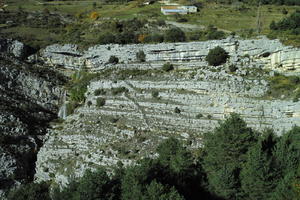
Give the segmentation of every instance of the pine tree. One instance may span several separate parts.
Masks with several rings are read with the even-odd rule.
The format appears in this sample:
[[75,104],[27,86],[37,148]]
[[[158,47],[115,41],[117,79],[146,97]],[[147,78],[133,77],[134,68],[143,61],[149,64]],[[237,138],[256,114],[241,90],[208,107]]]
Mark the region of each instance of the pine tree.
[[293,181],[297,176],[297,171],[300,164],[300,127],[295,126],[289,131],[282,136],[276,147],[275,151],[276,167],[278,174],[281,178],[272,196],[273,199],[283,199],[292,200],[297,199],[297,194],[294,188]]
[[276,186],[277,181],[278,182],[274,165],[274,159],[273,152],[276,142],[276,138],[273,133],[273,132],[269,131],[263,135],[260,139],[257,144],[250,149],[247,155],[247,160],[242,170],[241,174],[242,188],[247,198],[255,200],[256,199],[269,199],[272,192]]
[[[205,152],[203,160],[204,169],[207,174],[210,187],[210,190],[221,197],[233,199],[237,199],[240,194],[241,190],[240,185],[239,175],[241,167],[246,160],[246,154],[249,148],[255,144],[257,139],[257,134],[252,129],[247,127],[246,123],[241,119],[239,115],[235,114],[231,114],[231,116],[224,121],[220,123],[218,127],[212,132],[204,135],[204,152]],[[224,178],[220,178],[221,174]]]

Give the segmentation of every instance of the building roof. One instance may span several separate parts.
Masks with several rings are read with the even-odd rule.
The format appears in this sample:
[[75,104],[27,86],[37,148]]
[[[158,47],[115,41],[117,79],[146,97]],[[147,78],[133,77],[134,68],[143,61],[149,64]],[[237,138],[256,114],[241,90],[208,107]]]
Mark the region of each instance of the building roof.
[[187,11],[180,9],[168,9],[164,10],[164,12],[173,13],[183,12],[187,12]]
[[178,6],[162,6],[161,8],[165,10],[169,10],[174,9],[174,10],[179,9],[181,8]]

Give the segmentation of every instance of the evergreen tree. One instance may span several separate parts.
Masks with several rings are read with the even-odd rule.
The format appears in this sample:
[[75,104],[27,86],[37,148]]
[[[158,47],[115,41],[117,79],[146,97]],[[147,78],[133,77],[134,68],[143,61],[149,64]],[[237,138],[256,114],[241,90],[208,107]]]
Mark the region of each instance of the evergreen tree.
[[300,164],[300,127],[295,126],[289,131],[282,136],[280,140],[276,146],[275,154],[276,160],[276,167],[278,174],[281,178],[274,192],[273,193],[272,198],[277,200],[282,199],[293,200],[298,198],[295,189],[294,181],[297,177],[297,171]]
[[[210,190],[221,197],[233,199],[237,199],[241,192],[239,176],[241,167],[245,162],[247,157],[247,153],[248,149],[254,145],[257,139],[257,134],[252,129],[247,127],[246,123],[241,119],[239,115],[235,114],[230,114],[232,115],[223,122],[220,122],[219,126],[212,132],[204,135],[204,156],[203,160],[204,170],[206,171],[208,178]],[[221,178],[222,175],[225,178]]]
[[154,180],[146,187],[146,191],[142,199],[145,200],[184,200],[184,198],[178,193],[174,187],[171,188],[163,185]]
[[209,65],[216,66],[226,63],[226,62],[229,57],[228,52],[227,52],[222,48],[218,46],[214,48],[209,50],[209,52],[205,59],[208,63]]
[[241,174],[242,188],[247,198],[255,200],[256,199],[269,199],[272,192],[276,186],[278,177],[275,175],[277,174],[274,165],[274,159],[273,152],[276,142],[276,138],[273,132],[268,131],[261,137],[257,144],[250,149],[247,155],[247,160],[242,170]]

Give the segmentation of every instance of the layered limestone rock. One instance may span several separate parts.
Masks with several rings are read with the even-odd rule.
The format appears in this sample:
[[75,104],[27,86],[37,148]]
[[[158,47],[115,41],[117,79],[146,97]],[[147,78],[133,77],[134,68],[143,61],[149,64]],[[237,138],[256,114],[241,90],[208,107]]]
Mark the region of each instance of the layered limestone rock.
[[[226,116],[233,112],[239,113],[251,127],[257,130],[263,130],[271,127],[278,135],[287,130],[296,124],[300,124],[300,104],[291,100],[272,100],[265,94],[268,90],[268,82],[264,79],[270,74],[264,69],[263,60],[254,64],[248,56],[231,57],[229,62],[223,66],[211,67],[204,64],[200,61],[180,62],[172,62],[175,66],[175,71],[165,72],[160,69],[164,62],[153,61],[146,64],[139,63],[125,64],[121,68],[100,72],[98,79],[93,80],[88,87],[85,104],[78,108],[73,115],[67,117],[64,123],[55,125],[47,134],[48,138],[38,155],[36,173],[35,177],[37,181],[52,180],[62,185],[66,184],[72,178],[82,176],[86,169],[101,166],[112,167],[119,161],[126,165],[132,163],[135,159],[150,156],[155,156],[155,150],[158,144],[166,137],[173,136],[180,138],[193,148],[201,146],[202,133],[210,131],[217,126],[219,120],[223,120]],[[234,73],[227,70],[234,60],[240,68]],[[248,49],[247,53],[252,55],[254,50]],[[260,55],[263,51],[254,53]]]
[[[115,44],[105,45],[98,45],[90,48],[84,51],[80,51],[76,45],[51,45],[41,51],[39,59],[50,65],[74,69],[88,68],[94,70],[101,70],[110,67],[121,67],[125,64],[133,64],[137,62],[136,53],[141,50],[146,54],[146,62],[156,62],[177,61],[179,62],[194,61],[203,65],[207,65],[205,58],[209,50],[217,46],[220,46],[228,52],[233,59],[242,56],[248,56],[253,64],[261,63],[267,68],[273,69],[280,72],[283,72],[292,70],[298,72],[300,71],[299,61],[300,57],[300,50],[297,48],[283,46],[278,40],[272,40],[262,37],[261,39],[249,40],[242,40],[234,38],[228,38],[223,40],[199,42],[179,43],[142,44],[122,45]],[[113,55],[117,56],[121,64],[116,66],[112,66],[108,64],[109,57]],[[149,68],[146,63],[141,67],[145,69]]]

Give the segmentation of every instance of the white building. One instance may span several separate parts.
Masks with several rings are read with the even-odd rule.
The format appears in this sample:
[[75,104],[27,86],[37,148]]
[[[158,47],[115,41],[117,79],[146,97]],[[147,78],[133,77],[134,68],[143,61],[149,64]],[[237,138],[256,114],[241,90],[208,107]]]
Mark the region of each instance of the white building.
[[173,6],[162,6],[161,8],[161,12],[165,15],[184,14],[183,15],[190,13],[194,13],[197,12],[197,7],[193,6],[175,6],[171,5]]
[[195,6],[181,6],[182,8],[183,9],[187,11],[189,13],[196,13],[197,11],[197,7]]

